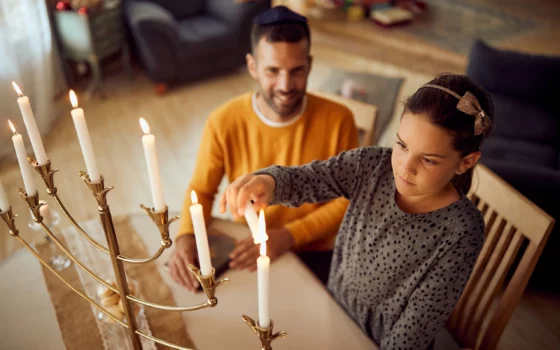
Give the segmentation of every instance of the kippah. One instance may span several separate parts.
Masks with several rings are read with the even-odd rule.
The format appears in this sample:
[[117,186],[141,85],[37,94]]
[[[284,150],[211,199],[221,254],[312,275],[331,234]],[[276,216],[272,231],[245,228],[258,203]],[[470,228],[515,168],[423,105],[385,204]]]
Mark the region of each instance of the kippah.
[[296,13],[285,6],[275,6],[263,12],[253,19],[253,23],[259,25],[263,26],[272,24],[285,23],[298,23],[307,24],[307,18]]

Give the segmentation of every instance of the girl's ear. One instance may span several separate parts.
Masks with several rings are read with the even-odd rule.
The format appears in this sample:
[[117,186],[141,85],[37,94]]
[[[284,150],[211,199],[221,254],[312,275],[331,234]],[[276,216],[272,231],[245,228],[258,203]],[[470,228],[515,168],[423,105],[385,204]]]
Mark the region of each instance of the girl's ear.
[[476,165],[479,160],[481,156],[481,151],[476,151],[478,152],[473,152],[463,158],[458,166],[456,170],[456,174],[459,175],[464,173],[468,170]]

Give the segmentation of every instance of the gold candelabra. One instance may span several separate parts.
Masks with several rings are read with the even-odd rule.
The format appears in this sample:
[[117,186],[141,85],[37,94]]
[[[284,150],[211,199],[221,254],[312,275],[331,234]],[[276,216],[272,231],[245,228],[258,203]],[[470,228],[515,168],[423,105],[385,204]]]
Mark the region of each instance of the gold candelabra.
[[[195,306],[181,307],[161,305],[138,298],[130,294],[124,269],[123,262],[135,264],[144,264],[154,261],[159,258],[164,250],[172,246],[172,241],[169,235],[169,226],[180,216],[169,217],[168,209],[158,214],[152,209],[141,205],[141,207],[152,220],[158,229],[162,239],[160,248],[152,257],[144,259],[131,258],[121,255],[109,206],[107,202],[107,195],[114,187],[105,188],[103,176],[100,181],[95,183],[91,182],[88,173],[80,172],[81,177],[92,192],[98,204],[98,211],[108,245],[108,249],[97,242],[82,229],[78,223],[74,220],[61,200],[54,182],[54,175],[59,169],[51,169],[50,159],[45,165],[39,165],[32,158],[27,159],[42,178],[47,188],[46,192],[52,197],[66,218],[86,240],[99,250],[110,256],[117,286],[116,288],[98,276],[85,266],[60,242],[47,225],[43,224],[43,218],[40,214],[40,207],[45,204],[40,202],[38,193],[30,197],[23,189],[19,189],[20,195],[27,203],[33,215],[33,219],[56,245],[78,266],[105,287],[120,295],[123,305],[125,321],[120,320],[95,301],[74,287],[56,271],[19,235],[15,221],[17,215],[13,214],[11,206],[7,211],[0,211],[0,215],[9,228],[10,235],[14,237],[49,270],[71,289],[113,321],[127,329],[134,350],[142,350],[140,336],[155,342],[176,349],[191,350],[141,332],[138,328],[132,309],[132,302],[150,307],[171,311],[192,311],[215,306],[219,303],[214,293],[217,287],[229,280],[226,278],[215,281],[215,269],[210,276],[203,276],[198,268],[192,265],[188,266],[190,272],[194,274],[205,292],[207,299],[204,303]],[[271,350],[270,342],[279,337],[283,337],[287,334],[283,332],[272,335],[272,320],[270,327],[264,328],[257,326],[255,322],[247,316],[242,317],[259,337],[263,350]]]

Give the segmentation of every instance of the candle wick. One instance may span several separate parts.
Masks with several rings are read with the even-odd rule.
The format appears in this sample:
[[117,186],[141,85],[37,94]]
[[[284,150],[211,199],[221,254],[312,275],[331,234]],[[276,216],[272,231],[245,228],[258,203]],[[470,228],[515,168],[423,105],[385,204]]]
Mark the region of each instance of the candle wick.
[[19,136],[18,135],[17,131],[13,131],[13,135],[15,136]]
[[18,94],[19,97],[22,97],[25,96],[21,93]]

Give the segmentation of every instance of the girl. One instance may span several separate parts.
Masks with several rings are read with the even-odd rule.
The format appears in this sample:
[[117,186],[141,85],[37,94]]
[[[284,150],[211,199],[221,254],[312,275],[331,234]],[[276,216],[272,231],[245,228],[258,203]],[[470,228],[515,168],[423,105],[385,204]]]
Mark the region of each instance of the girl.
[[344,152],[330,159],[296,167],[273,166],[249,175],[242,176],[229,186],[221,201],[222,213],[227,203],[235,215],[243,215],[244,204],[251,198],[256,209],[275,204],[298,206],[308,202],[321,202],[342,196],[351,201],[340,228],[335,246],[328,286],[331,293],[368,335],[384,349],[426,349],[449,316],[464,287],[483,243],[484,223],[482,215],[465,195],[470,189],[474,167],[480,157],[480,147],[492,125],[493,104],[490,95],[464,75],[440,75],[422,87],[406,102],[394,148],[366,147]]

